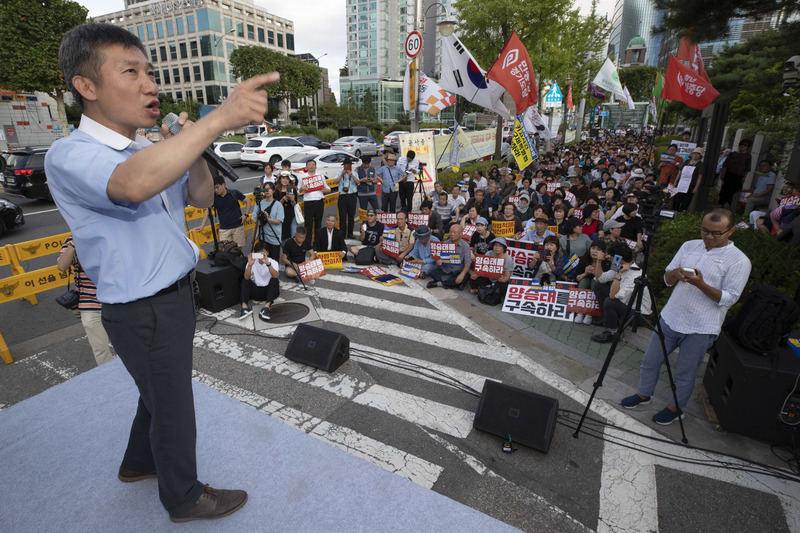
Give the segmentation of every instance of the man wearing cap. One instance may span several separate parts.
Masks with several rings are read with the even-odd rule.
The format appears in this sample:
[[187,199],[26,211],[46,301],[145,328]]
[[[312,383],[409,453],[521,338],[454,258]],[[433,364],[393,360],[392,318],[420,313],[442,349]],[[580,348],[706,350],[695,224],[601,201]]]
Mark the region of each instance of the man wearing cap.
[[625,224],[625,222],[619,218],[614,217],[606,221],[603,226],[604,232],[604,236],[598,239],[604,241],[607,249],[609,249],[618,242],[623,242],[621,235],[622,229]]
[[361,165],[356,168],[356,173],[359,183],[357,188],[359,204],[361,209],[365,209],[369,206],[376,210],[380,209],[380,205],[377,196],[377,185],[378,181],[376,169],[370,165],[371,160],[371,156],[362,156],[361,161]]
[[377,260],[383,264],[389,265],[395,262],[400,266],[413,247],[415,242],[413,230],[407,224],[408,217],[405,211],[400,210],[397,214],[396,219],[397,224],[393,231],[394,235],[394,239],[398,244],[399,255],[396,259],[385,253],[382,249],[378,249],[376,253]]
[[436,261],[436,266],[430,273],[432,279],[427,285],[428,288],[436,287],[440,282],[444,288],[453,288],[457,287],[462,288],[466,282],[471,264],[471,251],[468,243],[462,239],[462,227],[458,224],[454,224],[450,229],[450,236],[448,242],[452,243],[456,245],[455,258],[452,254],[447,263],[440,259]]
[[419,168],[420,161],[416,158],[416,154],[414,150],[408,150],[405,156],[402,156],[398,159],[396,167],[402,172],[399,183],[399,187],[400,209],[408,212],[412,212],[412,203],[415,183]]
[[534,220],[534,227],[528,230],[523,237],[524,240],[533,242],[537,244],[543,244],[545,238],[549,236],[556,236],[553,232],[547,228],[549,222],[547,219],[539,217]]
[[414,233],[415,242],[411,251],[406,257],[406,261],[420,266],[422,272],[421,279],[427,277],[437,266],[431,255],[431,250],[430,245],[431,241],[436,242],[441,242],[438,238],[432,235],[430,230],[427,225],[420,225]]
[[376,252],[380,250],[382,245],[383,239],[384,225],[377,220],[377,215],[375,209],[368,209],[367,214],[367,221],[361,225],[360,239],[363,246],[354,246],[350,247],[350,251],[355,258],[360,250],[365,247],[372,247]]
[[379,180],[381,183],[381,195],[382,211],[394,213],[396,210],[396,202],[398,194],[400,179],[404,173],[396,166],[397,156],[392,153],[386,154],[386,165],[382,166],[377,172]]
[[352,170],[352,165],[356,160],[347,156],[344,161],[342,170],[334,177],[334,182],[339,185],[338,190],[339,195],[337,205],[339,217],[339,224],[346,237],[352,239],[353,237],[353,228],[357,205],[357,188],[360,182],[357,176]]
[[316,161],[312,159],[307,162],[307,173],[305,177],[300,177],[298,188],[300,194],[303,194],[303,199],[305,224],[308,234],[308,239],[306,243],[309,247],[311,243],[316,244],[316,235],[320,232],[323,220],[324,208],[324,194],[332,191],[324,180],[323,183],[323,189],[309,192],[305,192],[305,183],[311,178],[317,176],[316,167]]

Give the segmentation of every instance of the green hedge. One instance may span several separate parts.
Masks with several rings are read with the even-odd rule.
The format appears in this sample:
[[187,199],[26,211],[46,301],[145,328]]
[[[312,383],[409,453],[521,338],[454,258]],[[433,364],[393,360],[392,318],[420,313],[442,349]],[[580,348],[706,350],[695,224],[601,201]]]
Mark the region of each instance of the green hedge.
[[[800,247],[791,248],[784,242],[762,232],[749,229],[736,228],[730,239],[751,260],[752,268],[748,285],[755,283],[768,283],[793,298],[800,282]],[[703,215],[699,213],[684,213],[677,214],[676,219],[665,221],[660,227],[655,237],[649,260],[648,271],[660,308],[665,304],[673,289],[665,287],[663,276],[665,269],[682,244],[689,240],[700,238],[699,228]],[[734,312],[739,306],[734,306]]]

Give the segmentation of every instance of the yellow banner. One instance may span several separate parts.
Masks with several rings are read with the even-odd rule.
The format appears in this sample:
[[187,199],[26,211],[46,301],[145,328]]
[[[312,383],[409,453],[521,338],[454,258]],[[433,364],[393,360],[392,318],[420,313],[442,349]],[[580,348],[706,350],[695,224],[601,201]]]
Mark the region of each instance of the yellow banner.
[[318,252],[317,256],[322,260],[325,270],[336,269],[342,269],[343,267],[341,252],[337,251],[331,251],[327,252]]
[[522,128],[520,121],[516,118],[511,145],[511,150],[520,169],[524,169],[533,162],[534,158],[529,145]]
[[514,231],[515,221],[505,221],[493,220],[491,224],[492,232],[495,236],[500,237],[513,237],[515,233]]
[[417,67],[417,60],[413,59],[409,65],[409,107],[412,111],[417,109],[417,97],[419,81]]

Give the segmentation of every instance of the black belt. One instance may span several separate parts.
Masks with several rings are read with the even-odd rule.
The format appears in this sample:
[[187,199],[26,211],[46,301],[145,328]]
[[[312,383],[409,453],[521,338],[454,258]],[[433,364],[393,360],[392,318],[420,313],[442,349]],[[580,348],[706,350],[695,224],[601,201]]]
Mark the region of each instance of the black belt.
[[177,291],[181,288],[189,285],[190,281],[191,272],[190,272],[175,282],[154,294],[153,297],[161,296]]

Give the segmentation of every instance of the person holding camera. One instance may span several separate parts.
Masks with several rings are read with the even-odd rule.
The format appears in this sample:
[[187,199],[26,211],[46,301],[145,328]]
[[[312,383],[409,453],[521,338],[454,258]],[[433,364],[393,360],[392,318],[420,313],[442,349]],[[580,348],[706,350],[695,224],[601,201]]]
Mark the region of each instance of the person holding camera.
[[259,312],[259,317],[264,320],[270,320],[270,307],[279,294],[278,270],[279,266],[277,261],[266,255],[267,246],[266,242],[261,241],[254,244],[253,251],[249,256],[247,265],[244,274],[244,279],[241,284],[241,308],[239,321],[253,314],[249,302],[251,296],[256,299],[265,301],[264,308]]
[[[234,241],[242,250],[245,246],[245,232],[243,224],[252,205],[251,200],[240,191],[234,189],[228,190],[223,177],[218,174],[213,177],[214,189],[214,208],[219,218],[219,241]],[[207,209],[199,227],[200,231],[206,226],[209,216]],[[243,215],[239,204],[240,200],[245,202],[245,210]]]
[[[256,233],[260,241],[265,242],[269,257],[276,261],[280,258],[281,248],[281,239],[285,214],[283,204],[275,198],[274,194],[275,188],[275,184],[271,182],[267,182],[262,185],[259,206],[253,213],[253,219],[257,224],[257,228],[261,228]],[[258,201],[258,195],[256,195]]]
[[412,211],[412,204],[414,189],[416,178],[420,168],[420,161],[416,158],[416,154],[414,150],[408,150],[405,156],[400,157],[397,162],[397,167],[404,173],[400,179],[399,188],[400,209],[406,211],[407,213]]
[[337,206],[338,210],[340,226],[344,233],[346,238],[353,239],[353,227],[356,213],[358,192],[357,188],[360,183],[359,177],[352,172],[352,163],[354,160],[347,157],[343,164],[343,169],[338,173],[334,179],[334,183],[338,184],[339,188],[338,202]]
[[[685,242],[665,269],[664,280],[666,285],[675,287],[661,313],[660,322],[667,354],[680,349],[674,374],[678,407],[671,404],[653,416],[653,421],[661,425],[668,425],[680,417],[677,407],[683,409],[688,402],[695,387],[697,371],[707,352],[718,336],[728,310],[739,298],[749,278],[751,267],[749,258],[728,239],[736,229],[734,215],[730,210],[717,208],[705,215],[700,226],[700,239]],[[659,336],[654,332],[643,356],[637,393],[622,400],[620,405],[630,409],[649,403],[656,386],[664,357]]]
[[371,166],[371,156],[362,156],[361,160],[362,165],[356,168],[356,176],[359,181],[357,189],[357,194],[360,208],[365,210],[370,206],[377,211],[380,207],[377,195],[377,187],[378,179],[376,175],[376,169]]

